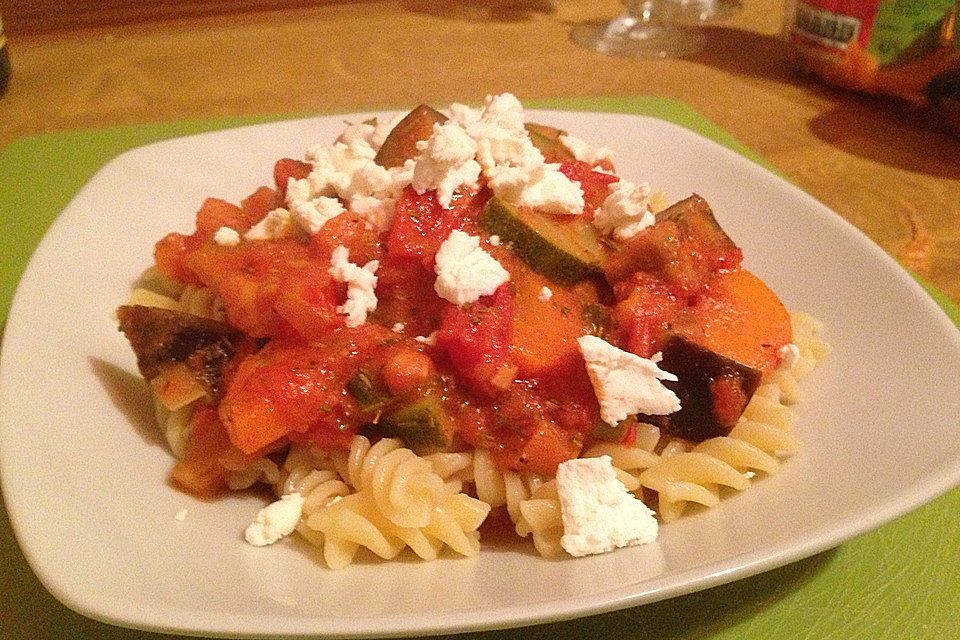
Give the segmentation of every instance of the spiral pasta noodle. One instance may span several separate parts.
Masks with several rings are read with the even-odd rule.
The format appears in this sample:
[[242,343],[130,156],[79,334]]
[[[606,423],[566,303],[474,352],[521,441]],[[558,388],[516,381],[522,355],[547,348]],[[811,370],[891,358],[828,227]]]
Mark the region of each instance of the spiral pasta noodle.
[[194,285],[186,285],[178,299],[179,310],[185,313],[220,321],[225,320],[225,315],[223,303],[219,297],[212,289],[205,287],[198,287]]
[[471,454],[438,456],[428,460],[403,447],[399,440],[386,438],[373,443],[363,436],[354,436],[350,450],[326,453],[307,446],[293,444],[284,462],[280,476],[274,487],[278,495],[296,491],[305,497],[302,518],[297,530],[311,543],[319,547],[326,563],[332,568],[342,568],[353,562],[357,552],[364,547],[381,558],[391,559],[408,547],[422,559],[435,559],[445,546],[464,556],[473,556],[480,550],[478,529],[490,510],[489,505],[464,493],[454,492],[445,480],[461,474],[471,463]]
[[158,398],[154,397],[154,403],[156,422],[166,441],[172,454],[179,460],[185,455],[190,435],[190,419],[193,413],[196,403],[192,403],[173,411],[169,410],[160,402]]
[[220,321],[225,320],[224,304],[214,290],[190,284],[182,284],[160,274],[154,266],[144,271],[129,297],[127,303],[131,305],[137,305],[153,307],[176,311]]
[[437,452],[423,457],[430,462],[435,473],[443,479],[445,484],[445,491],[452,494],[461,493],[466,482],[472,479],[472,472],[474,461],[474,454],[470,452]]

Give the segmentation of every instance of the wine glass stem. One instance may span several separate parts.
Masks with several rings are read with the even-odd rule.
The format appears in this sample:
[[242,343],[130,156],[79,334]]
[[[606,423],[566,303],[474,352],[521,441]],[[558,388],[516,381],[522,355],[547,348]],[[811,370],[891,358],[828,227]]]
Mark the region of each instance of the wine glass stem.
[[657,13],[655,5],[657,0],[625,0],[624,3],[628,14],[636,18],[640,22],[646,23],[659,22],[658,18],[661,17]]

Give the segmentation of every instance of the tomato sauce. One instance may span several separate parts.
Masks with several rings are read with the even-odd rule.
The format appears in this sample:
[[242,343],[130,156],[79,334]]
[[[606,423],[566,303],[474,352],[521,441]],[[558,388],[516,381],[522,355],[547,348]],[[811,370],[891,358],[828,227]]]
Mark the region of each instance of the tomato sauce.
[[[611,255],[601,272],[572,286],[560,286],[532,269],[510,246],[496,242],[478,223],[491,192],[484,187],[456,194],[449,208],[441,206],[432,190],[418,195],[409,185],[401,192],[390,228],[380,233],[352,212],[331,219],[313,236],[239,242],[236,246],[220,246],[212,237],[218,228],[228,225],[242,232],[281,203],[287,180],[305,176],[310,165],[283,158],[275,167],[276,190],[261,187],[238,207],[211,198],[202,205],[193,235],[169,234],[156,245],[155,259],[160,272],[179,281],[211,288],[222,300],[229,323],[257,341],[260,348],[239,358],[215,415],[203,414],[210,447],[222,446],[217,424],[241,456],[254,456],[291,442],[309,442],[323,448],[347,448],[355,433],[404,434],[415,444],[455,449],[471,446],[488,449],[501,468],[552,475],[560,463],[579,456],[585,445],[598,438],[618,440],[633,437],[632,418],[615,428],[600,421],[598,402],[576,340],[586,334],[599,335],[645,358],[660,350],[668,336],[679,334],[749,359],[758,340],[766,347],[755,361],[767,371],[777,357],[770,352],[789,340],[789,320],[768,313],[767,306],[757,312],[777,329],[766,335],[736,312],[763,287],[754,278],[723,275],[739,272],[740,250],[707,222],[668,219],[645,230]],[[482,245],[511,275],[493,294],[459,307],[439,297],[434,289],[436,252],[454,229],[480,237]],[[342,244],[356,265],[377,261],[377,306],[363,325],[348,327],[340,310],[348,288],[330,274],[331,252]],[[589,211],[585,224],[618,177],[566,160],[561,171],[582,184]],[[723,419],[734,419],[747,400],[721,380],[715,385]]]

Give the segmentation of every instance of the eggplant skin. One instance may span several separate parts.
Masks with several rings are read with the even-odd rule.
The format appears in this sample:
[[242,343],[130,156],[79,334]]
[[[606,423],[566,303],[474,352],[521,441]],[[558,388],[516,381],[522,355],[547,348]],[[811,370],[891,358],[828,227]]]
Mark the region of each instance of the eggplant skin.
[[[644,418],[656,425],[668,434],[696,442],[729,434],[758,387],[762,376],[761,371],[714,352],[682,336],[675,335],[668,340],[662,351],[663,358],[659,367],[678,376],[678,382],[665,381],[664,385],[676,393],[681,403],[681,410],[667,416]],[[721,385],[727,389],[726,393],[721,393]]]
[[125,305],[118,308],[119,330],[126,336],[136,356],[139,371],[146,380],[153,380],[172,364],[184,363],[212,397],[219,396],[223,381],[224,368],[236,352],[238,345],[243,338],[242,333],[225,323],[181,312],[139,305]]

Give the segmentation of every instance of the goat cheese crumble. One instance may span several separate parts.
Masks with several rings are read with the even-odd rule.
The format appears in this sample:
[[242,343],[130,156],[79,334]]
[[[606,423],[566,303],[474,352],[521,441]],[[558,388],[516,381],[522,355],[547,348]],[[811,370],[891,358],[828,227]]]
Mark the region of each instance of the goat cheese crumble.
[[654,514],[643,502],[632,495],[617,477],[609,455],[596,458],[582,458],[566,461],[558,466],[556,478],[564,533],[560,541],[563,549],[575,557],[604,553],[623,547],[651,543],[658,537],[658,524]]
[[778,354],[780,356],[781,360],[778,368],[784,371],[792,371],[793,368],[800,359],[801,356],[799,347],[793,343],[788,343],[779,349]]
[[272,210],[244,234],[244,239],[249,240],[272,240],[287,237],[293,233],[294,223],[290,211],[284,208],[277,208]]
[[303,506],[304,499],[300,493],[294,492],[283,496],[260,510],[253,521],[245,531],[245,538],[248,543],[254,546],[264,546],[272,544],[293,532],[300,519]]
[[636,185],[628,181],[620,180],[609,185],[610,192],[595,214],[594,225],[601,233],[620,241],[628,240],[644,229],[655,223],[655,215],[649,210],[650,196],[650,187],[646,184]]
[[213,237],[215,243],[221,246],[233,247],[239,245],[241,238],[240,234],[234,229],[230,227],[223,226],[223,227],[218,228]]
[[346,315],[345,324],[349,327],[356,327],[366,323],[367,314],[375,310],[378,302],[375,292],[377,281],[376,272],[379,266],[379,261],[372,260],[361,267],[349,261],[349,251],[344,245],[340,245],[332,251],[329,272],[335,280],[346,283],[348,287],[346,301],[336,309],[338,313]]
[[449,208],[455,191],[463,186],[475,186],[481,172],[481,166],[475,159],[477,151],[477,144],[460,126],[449,124],[434,124],[432,136],[428,139],[417,143],[417,149],[422,153],[416,160],[411,183],[419,195],[430,189],[436,189],[437,198],[442,207]]
[[589,143],[578,137],[568,134],[560,134],[559,140],[573,155],[576,160],[585,162],[591,165],[595,165],[604,160],[611,160],[613,153],[608,147],[594,147]]
[[680,409],[680,401],[674,392],[663,385],[662,380],[677,381],[676,375],[659,369],[660,353],[649,359],[622,350],[595,336],[588,335],[578,338],[578,343],[586,364],[589,377],[600,405],[600,418],[613,427],[629,416],[640,413],[650,415],[667,415]]
[[470,235],[455,229],[444,241],[437,252],[435,260],[435,271],[437,275],[434,287],[439,296],[459,306],[478,300],[481,296],[492,295],[498,287],[509,280],[509,273],[489,254],[481,248],[479,237]]

